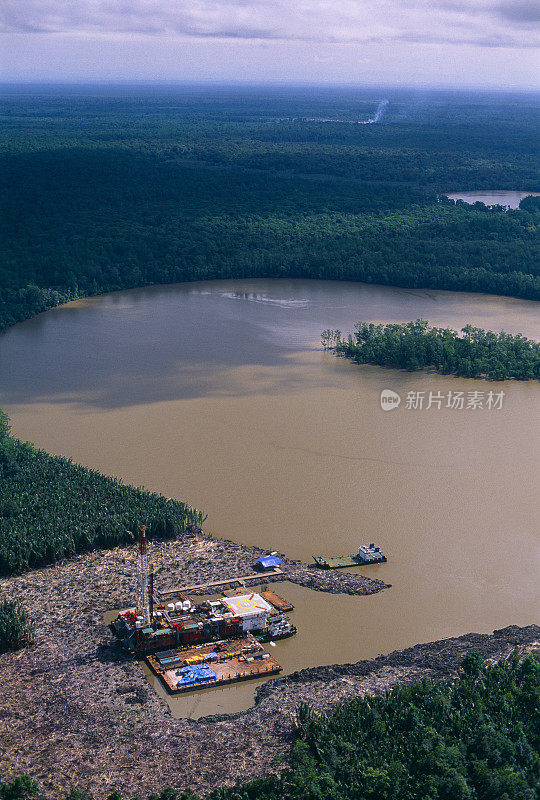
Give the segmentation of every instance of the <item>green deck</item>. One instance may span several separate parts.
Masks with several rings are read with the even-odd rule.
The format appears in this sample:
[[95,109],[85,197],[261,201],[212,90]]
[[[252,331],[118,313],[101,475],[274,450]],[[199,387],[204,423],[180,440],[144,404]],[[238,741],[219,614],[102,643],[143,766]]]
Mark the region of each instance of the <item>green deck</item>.
[[327,557],[315,556],[313,557],[315,562],[320,568],[329,569],[333,569],[356,566],[366,566],[377,563],[384,563],[387,559],[380,553],[380,557],[375,560],[366,561],[359,556]]
[[353,566],[363,565],[366,562],[361,561],[358,556],[329,557],[325,558],[316,556],[314,558],[316,564],[320,567],[328,569],[332,569]]

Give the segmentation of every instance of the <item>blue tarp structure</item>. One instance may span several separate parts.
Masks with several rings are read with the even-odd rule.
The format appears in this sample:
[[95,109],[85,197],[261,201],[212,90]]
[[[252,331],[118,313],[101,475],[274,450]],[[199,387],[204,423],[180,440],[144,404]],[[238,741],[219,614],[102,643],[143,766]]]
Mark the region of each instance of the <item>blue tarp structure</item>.
[[219,655],[215,652],[209,652],[211,653],[207,653],[204,657],[204,661],[208,661],[217,660]]
[[180,668],[176,673],[179,679],[176,686],[185,686],[197,683],[211,682],[216,680],[217,677],[216,672],[205,665],[194,665]]
[[260,569],[264,570],[279,566],[283,563],[280,558],[276,556],[269,555],[257,559],[254,563],[254,567]]

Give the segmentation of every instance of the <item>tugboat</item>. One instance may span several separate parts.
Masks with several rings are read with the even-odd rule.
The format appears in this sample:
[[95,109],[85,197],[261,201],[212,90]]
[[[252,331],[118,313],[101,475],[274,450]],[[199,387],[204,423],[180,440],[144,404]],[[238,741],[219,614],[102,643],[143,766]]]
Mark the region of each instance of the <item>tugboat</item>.
[[267,642],[291,637],[297,633],[297,628],[293,625],[285,614],[279,614],[269,618],[267,627],[259,633],[254,634],[259,642]]
[[360,566],[372,564],[383,563],[388,559],[381,553],[380,548],[371,543],[369,546],[360,546],[357,554],[352,556],[336,557],[330,557],[314,556],[314,560],[317,566],[323,569],[332,569],[355,566]]

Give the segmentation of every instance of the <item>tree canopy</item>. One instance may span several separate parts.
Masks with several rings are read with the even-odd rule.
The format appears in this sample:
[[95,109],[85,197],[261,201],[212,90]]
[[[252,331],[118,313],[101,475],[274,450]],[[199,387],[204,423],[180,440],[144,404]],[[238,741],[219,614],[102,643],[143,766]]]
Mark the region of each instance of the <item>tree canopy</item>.
[[[297,708],[298,725],[294,742],[279,773],[233,787],[218,788],[207,795],[207,800],[537,800],[540,783],[540,742],[538,730],[540,663],[532,654],[520,660],[517,654],[495,665],[484,664],[480,652],[471,651],[464,660],[462,673],[454,682],[424,679],[408,685],[397,685],[380,695],[360,697],[340,704],[326,715],[316,714],[306,703]],[[27,776],[0,787],[1,800],[40,800],[39,787]],[[184,793],[168,788],[148,800],[198,800],[190,791]],[[71,791],[66,800],[95,800],[85,792]],[[109,795],[105,800],[123,800],[119,791]]]
[[356,323],[354,333],[343,339],[341,332],[328,329],[321,333],[322,346],[334,348],[337,354],[350,358],[359,363],[367,363],[413,371],[430,367],[443,374],[454,374],[466,377],[483,377],[498,380],[513,378],[523,380],[540,379],[540,344],[519,334],[496,333],[467,325],[460,332],[450,329],[430,327],[426,320],[420,319],[406,323],[377,324],[365,322]]
[[404,96],[396,96],[387,107],[384,124],[358,125],[355,121],[368,115],[372,100],[347,93],[297,94],[258,98],[251,93],[184,92],[180,89],[150,96],[10,94],[4,98],[0,144],[0,172],[3,189],[0,277],[0,329],[66,301],[82,296],[145,285],[215,278],[288,277],[354,280],[393,285],[498,293],[540,299],[538,244],[539,203],[525,201],[518,211],[448,200],[443,193],[467,188],[538,189],[535,107],[526,101],[433,95],[428,113],[417,108]]
[[9,436],[0,437],[0,574],[6,575],[33,567],[38,567],[85,550],[110,547],[134,541],[140,524],[146,524],[151,537],[171,537],[183,531],[190,525],[199,526],[203,520],[202,514],[183,503],[142,489],[124,485],[121,481],[72,463],[70,459],[54,456]]

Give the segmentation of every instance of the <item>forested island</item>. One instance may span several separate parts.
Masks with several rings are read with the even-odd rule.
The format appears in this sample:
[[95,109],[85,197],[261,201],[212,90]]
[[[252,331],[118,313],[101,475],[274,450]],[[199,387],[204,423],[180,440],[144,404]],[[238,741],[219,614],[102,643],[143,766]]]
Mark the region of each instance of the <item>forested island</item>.
[[455,330],[430,326],[427,320],[418,319],[407,323],[376,324],[365,322],[356,322],[355,333],[342,338],[341,331],[328,329],[322,332],[321,339],[324,348],[332,348],[337,354],[351,359],[360,364],[371,364],[413,371],[428,368],[443,374],[451,374],[471,378],[487,378],[500,381],[512,378],[522,380],[540,379],[540,344],[519,334],[496,333],[467,325],[461,329],[461,335]]
[[260,96],[250,92],[164,90],[138,96],[97,90],[63,95],[55,91],[4,95],[0,141],[0,170],[3,193],[0,280],[0,329],[74,298],[145,285],[218,278],[288,277],[351,280],[390,285],[484,292],[540,299],[538,244],[539,198],[524,198],[519,210],[450,201],[443,193],[470,188],[538,190],[540,183],[536,134],[537,109],[532,98],[432,94],[423,109],[404,92],[396,92],[386,107],[382,125],[350,124],[371,114],[374,101],[346,90],[339,94],[292,90]]

